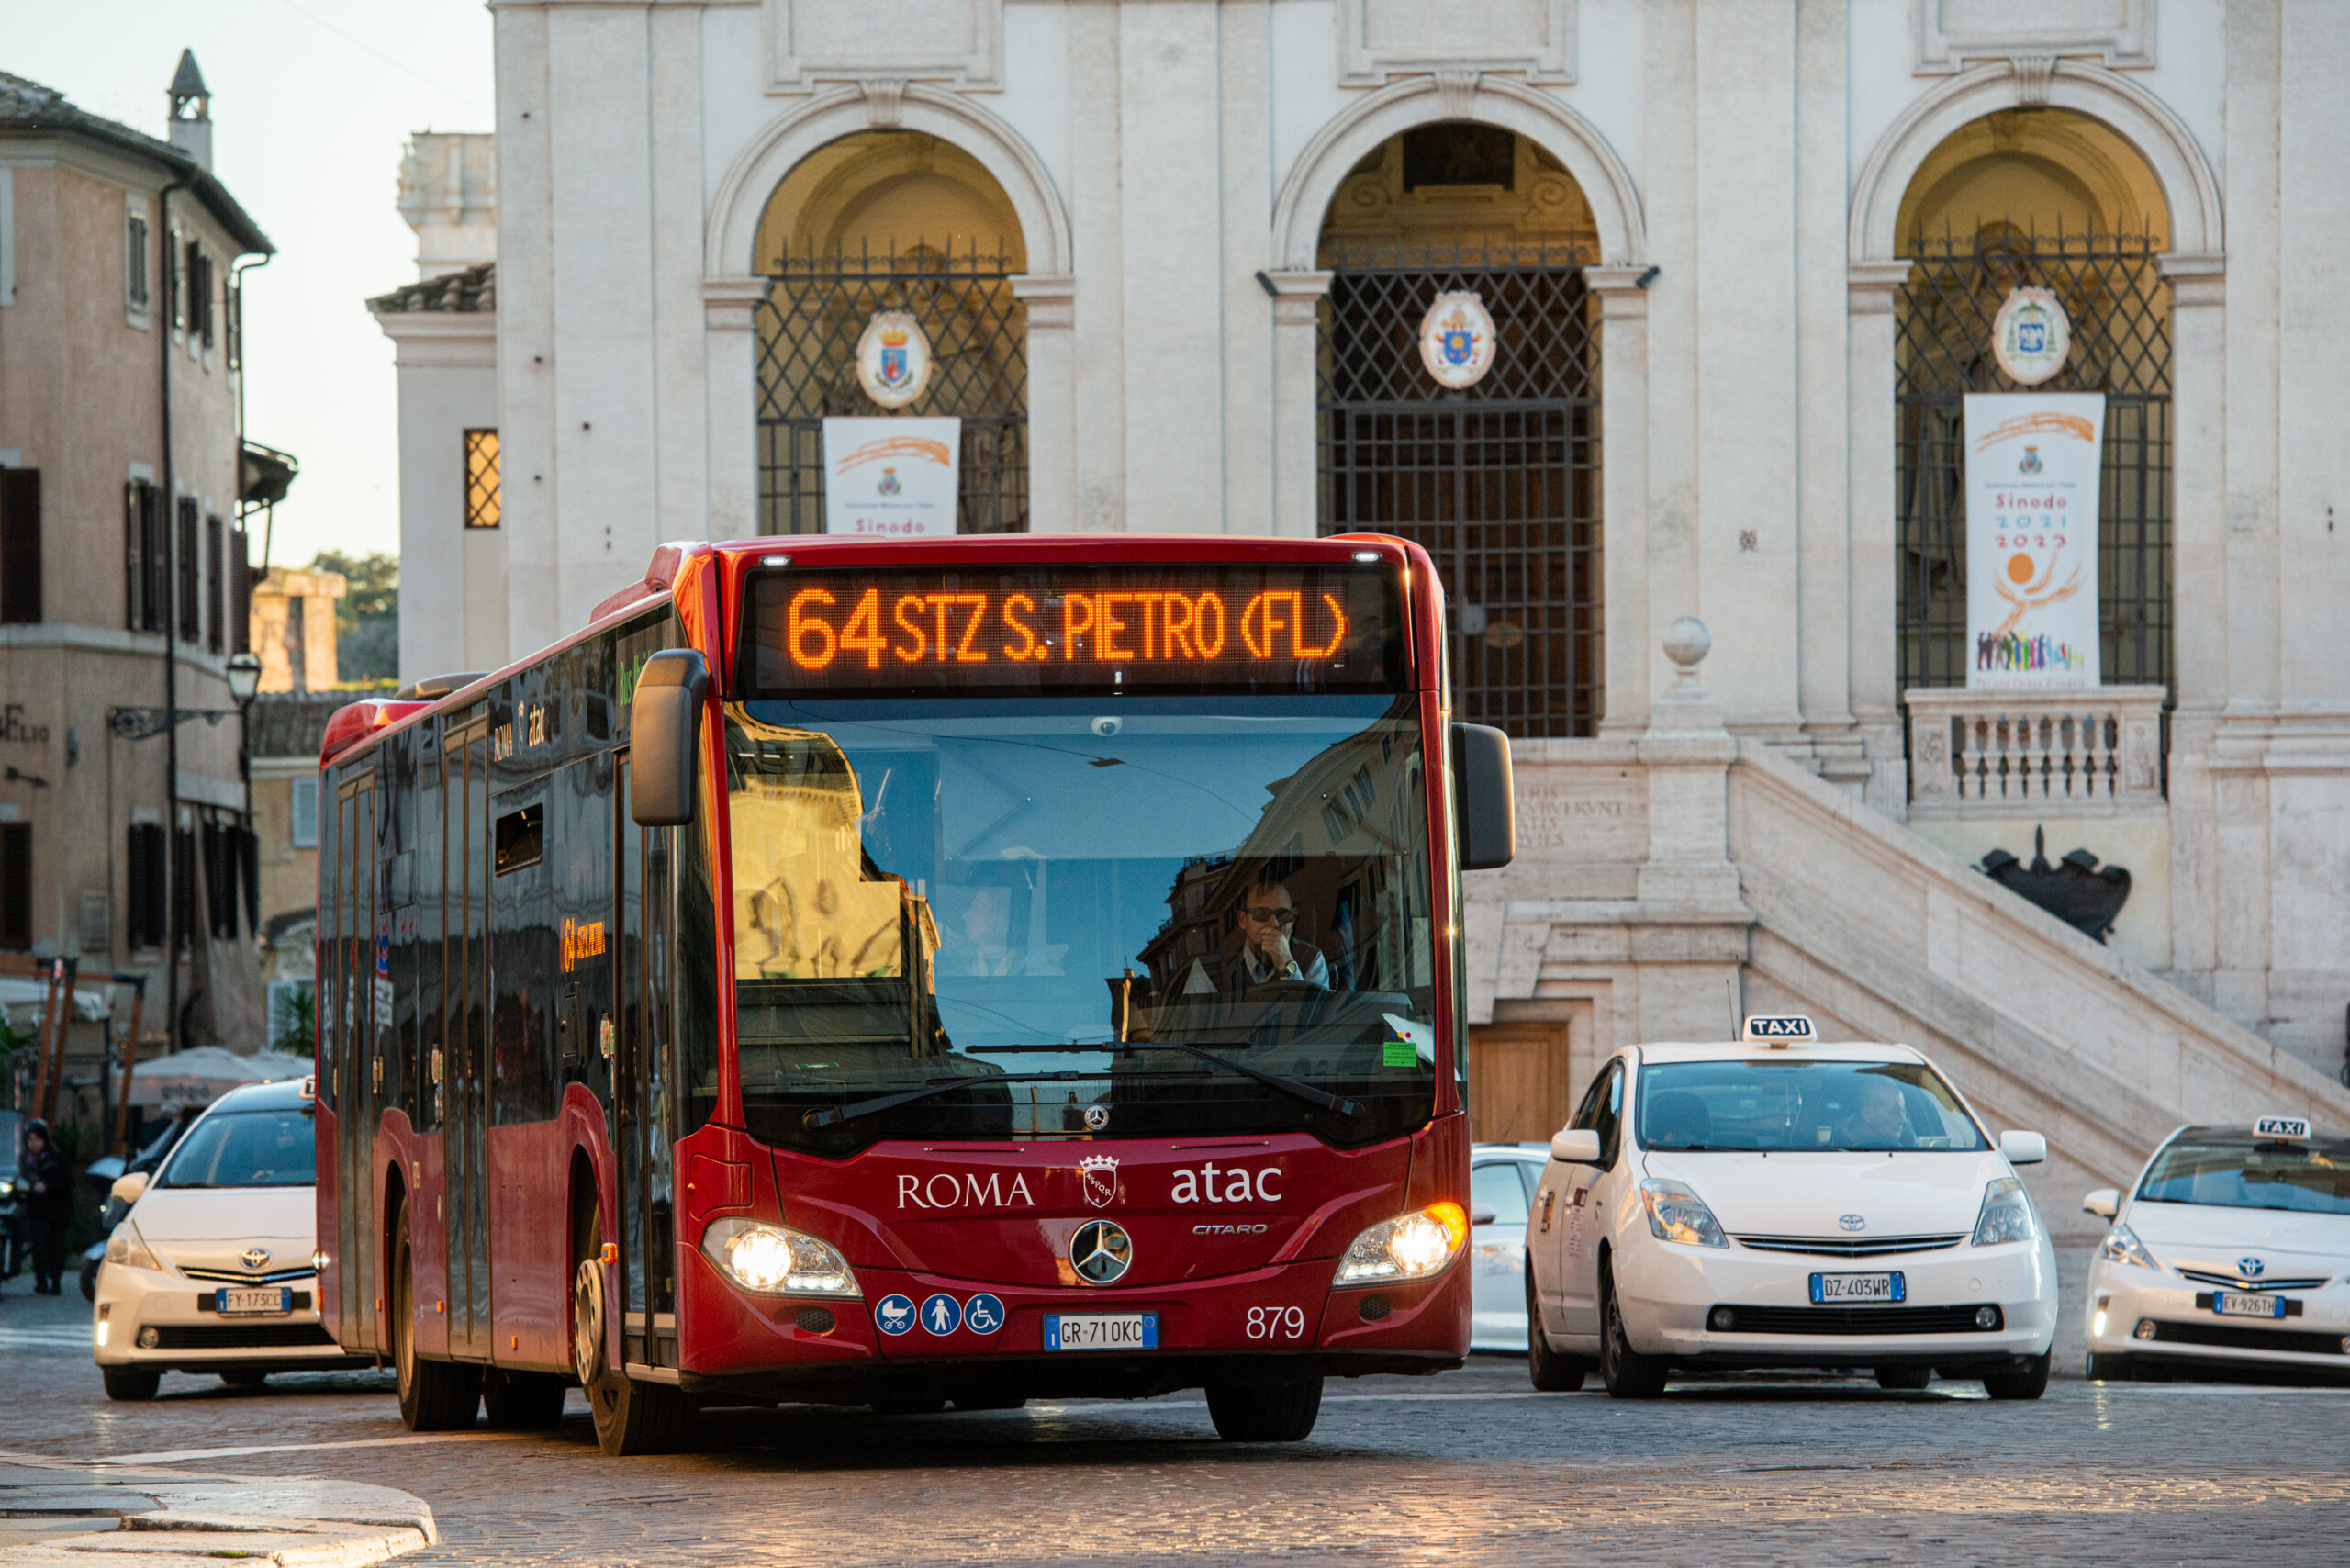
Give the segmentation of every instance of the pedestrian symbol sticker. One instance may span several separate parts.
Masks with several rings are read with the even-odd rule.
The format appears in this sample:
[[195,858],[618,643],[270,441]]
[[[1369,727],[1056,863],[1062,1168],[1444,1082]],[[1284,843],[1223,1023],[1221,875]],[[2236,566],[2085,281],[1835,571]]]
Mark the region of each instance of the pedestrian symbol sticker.
[[906,1334],[914,1325],[914,1306],[910,1298],[902,1294],[891,1294],[876,1303],[875,1311],[877,1325],[882,1333],[893,1336]]
[[924,1328],[933,1335],[943,1336],[952,1333],[962,1322],[962,1308],[954,1296],[944,1294],[931,1295],[923,1305],[922,1315]]
[[992,1334],[1002,1327],[1004,1320],[1004,1308],[999,1299],[990,1294],[981,1294],[971,1297],[964,1307],[964,1321],[973,1332],[984,1335]]

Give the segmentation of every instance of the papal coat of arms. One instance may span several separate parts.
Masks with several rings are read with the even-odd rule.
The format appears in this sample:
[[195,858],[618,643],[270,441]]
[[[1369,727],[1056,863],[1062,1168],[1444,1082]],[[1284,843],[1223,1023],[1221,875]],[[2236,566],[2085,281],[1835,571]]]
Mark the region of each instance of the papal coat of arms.
[[1419,335],[1422,362],[1433,378],[1449,390],[1461,390],[1477,383],[1492,368],[1495,349],[1495,327],[1478,292],[1463,291],[1439,294],[1423,319]]
[[858,341],[856,355],[859,382],[868,397],[882,408],[901,408],[919,398],[926,386],[932,364],[932,347],[914,317],[904,311],[878,311],[869,320]]

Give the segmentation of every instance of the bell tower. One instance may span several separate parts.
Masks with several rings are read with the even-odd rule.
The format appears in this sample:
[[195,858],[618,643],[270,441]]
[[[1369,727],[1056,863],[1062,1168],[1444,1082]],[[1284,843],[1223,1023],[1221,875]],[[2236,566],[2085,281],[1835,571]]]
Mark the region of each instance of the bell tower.
[[209,114],[209,92],[191,49],[185,48],[169,90],[170,107],[168,138],[171,143],[208,171],[212,165],[212,124]]

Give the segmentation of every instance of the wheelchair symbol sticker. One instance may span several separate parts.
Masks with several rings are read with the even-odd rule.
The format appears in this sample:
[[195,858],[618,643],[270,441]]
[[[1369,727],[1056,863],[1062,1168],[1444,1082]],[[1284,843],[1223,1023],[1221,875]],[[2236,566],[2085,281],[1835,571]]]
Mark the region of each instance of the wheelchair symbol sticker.
[[876,1324],[882,1333],[892,1336],[903,1335],[914,1326],[914,1306],[910,1298],[902,1294],[890,1294],[875,1305]]
[[994,1333],[1002,1327],[1004,1320],[1004,1308],[999,1299],[990,1294],[983,1294],[974,1296],[965,1305],[963,1320],[973,1332],[984,1335]]
[[935,1336],[944,1336],[951,1333],[962,1323],[962,1307],[953,1296],[939,1293],[927,1298],[923,1305],[922,1315],[923,1325],[927,1331]]

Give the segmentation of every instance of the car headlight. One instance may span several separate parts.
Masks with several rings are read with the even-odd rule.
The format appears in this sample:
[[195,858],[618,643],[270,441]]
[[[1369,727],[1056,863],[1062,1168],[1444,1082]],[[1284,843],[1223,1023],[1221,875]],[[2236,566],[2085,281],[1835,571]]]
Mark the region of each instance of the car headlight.
[[818,1238],[789,1227],[750,1219],[728,1218],[712,1222],[703,1233],[702,1250],[728,1277],[746,1290],[761,1294],[813,1295],[860,1298],[862,1293],[847,1262],[833,1246]]
[[1651,1233],[1660,1239],[1688,1245],[1727,1249],[1729,1240],[1708,1206],[1685,1184],[1671,1180],[1651,1179],[1642,1182],[1639,1188]]
[[6,1178],[0,1178],[0,1200],[13,1195],[17,1185],[13,1180]]
[[1972,1245],[1981,1246],[2033,1240],[2037,1235],[2036,1222],[2020,1179],[2003,1176],[1988,1184],[1972,1239]]
[[163,1267],[142,1238],[132,1222],[126,1218],[111,1233],[106,1248],[105,1262],[159,1271]]
[[2116,1223],[2110,1229],[2100,1249],[2102,1256],[2109,1260],[2129,1264],[2160,1273],[2163,1269],[2132,1230],[2124,1224]]
[[1375,1224],[1360,1234],[1346,1250],[1333,1285],[1360,1285],[1426,1279],[1442,1272],[1461,1251],[1470,1229],[1467,1214],[1457,1203],[1443,1202]]

